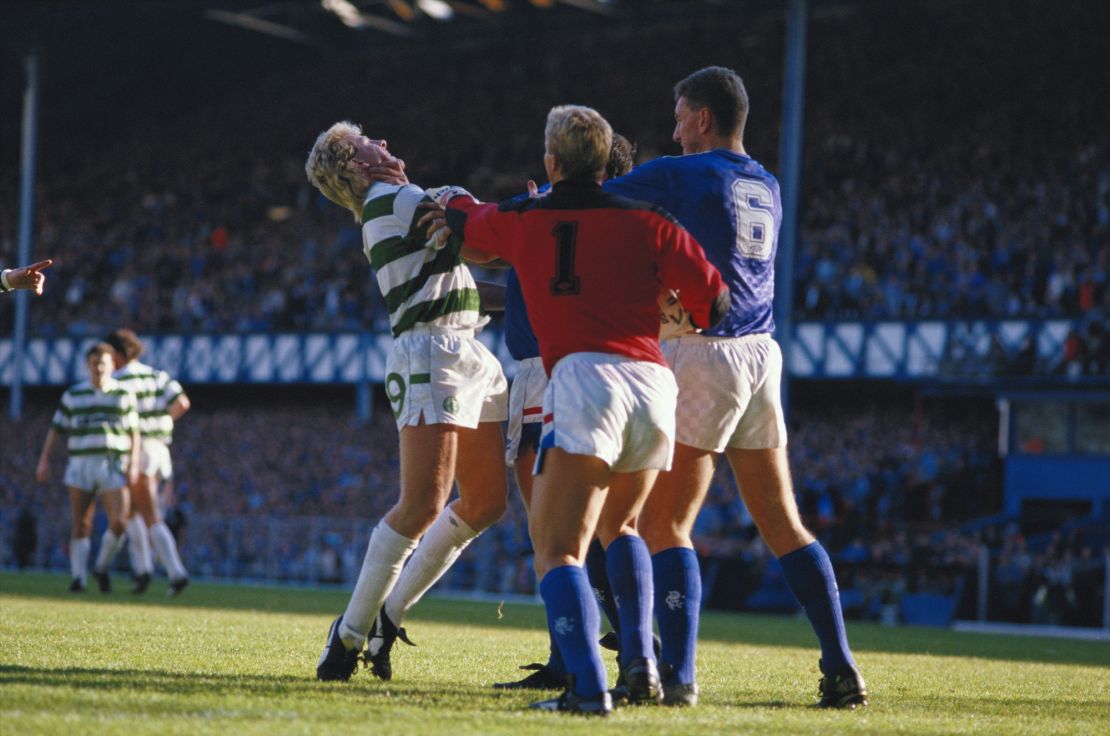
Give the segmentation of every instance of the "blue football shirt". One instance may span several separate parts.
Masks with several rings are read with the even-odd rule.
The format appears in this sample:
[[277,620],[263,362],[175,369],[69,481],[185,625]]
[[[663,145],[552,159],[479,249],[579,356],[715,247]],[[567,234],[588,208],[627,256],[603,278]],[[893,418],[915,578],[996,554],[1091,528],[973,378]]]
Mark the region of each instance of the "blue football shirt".
[[750,157],[723,148],[701,153],[665,157],[643,164],[624,176],[604,182],[604,188],[617,194],[661,206],[679,221],[701,244],[709,261],[718,269],[730,289],[731,305],[728,315],[716,326],[701,333],[710,336],[735,336],[773,332],[774,264],[782,210],[779,185],[775,177]]
[[[510,269],[507,275],[503,329],[506,346],[514,359],[520,361],[540,356],[538,341],[532,328],[518,278],[514,269]],[[501,202],[502,206],[510,206],[530,198],[526,192]],[[538,189],[542,193],[550,190],[550,185],[545,183]]]
[[506,346],[513,358],[519,361],[540,356],[538,342],[531,325],[519,281],[515,269],[510,269],[507,275],[503,329]]

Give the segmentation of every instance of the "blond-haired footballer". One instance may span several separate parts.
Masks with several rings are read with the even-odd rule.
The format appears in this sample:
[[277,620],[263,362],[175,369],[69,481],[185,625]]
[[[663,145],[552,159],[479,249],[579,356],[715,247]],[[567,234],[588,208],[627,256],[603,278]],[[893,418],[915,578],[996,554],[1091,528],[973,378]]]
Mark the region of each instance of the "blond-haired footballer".
[[[507,385],[499,362],[475,336],[488,320],[480,314],[477,285],[463,260],[459,240],[428,235],[426,226],[417,223],[431,197],[400,174],[397,184],[371,180],[370,166],[393,165],[401,172],[404,165],[389,152],[386,141],[368,138],[356,124],[340,121],[319,135],[305,165],[308,180],[332,201],[349,210],[362,227],[364,249],[389,310],[393,343],[387,362],[386,388],[399,430],[401,479],[399,499],[373,530],[359,576],[345,612],[333,622],[317,670],[318,680],[349,680],[369,637],[366,659],[375,675],[388,681],[392,675],[390,652],[396,638],[408,641],[401,624],[408,610],[449,568],[465,547],[483,530],[503,515],[508,497],[500,423],[507,417]],[[459,499],[447,505],[454,481],[459,485]]]

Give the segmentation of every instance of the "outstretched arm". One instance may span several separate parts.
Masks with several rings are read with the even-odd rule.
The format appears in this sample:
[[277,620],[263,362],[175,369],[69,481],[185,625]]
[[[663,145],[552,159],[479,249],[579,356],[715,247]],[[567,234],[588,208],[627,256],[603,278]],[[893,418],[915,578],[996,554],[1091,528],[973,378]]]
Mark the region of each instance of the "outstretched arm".
[[[458,187],[441,187],[427,192],[438,201],[421,203],[417,206],[417,210],[426,210],[417,222],[418,227],[426,227],[427,241],[432,247],[439,248],[446,244],[447,240],[455,231],[448,225],[444,202],[453,195],[461,193],[473,198],[469,193]],[[465,262],[490,268],[508,268],[508,264],[498,259],[492,254],[476,248],[464,242],[461,246],[459,253]]]
[[19,289],[32,290],[38,295],[42,295],[45,282],[45,275],[41,272],[51,266],[53,262],[50,258],[28,266],[12,269],[5,269],[0,272],[0,292],[9,291]]
[[[443,247],[452,233],[451,229],[446,223],[444,210],[440,206],[429,203],[420,207],[432,208],[417,221],[419,226],[428,225],[427,234],[427,242],[432,247]],[[504,269],[511,268],[510,264],[487,253],[469,246],[464,242],[461,246],[459,252],[461,258],[468,263],[481,266],[488,269]]]

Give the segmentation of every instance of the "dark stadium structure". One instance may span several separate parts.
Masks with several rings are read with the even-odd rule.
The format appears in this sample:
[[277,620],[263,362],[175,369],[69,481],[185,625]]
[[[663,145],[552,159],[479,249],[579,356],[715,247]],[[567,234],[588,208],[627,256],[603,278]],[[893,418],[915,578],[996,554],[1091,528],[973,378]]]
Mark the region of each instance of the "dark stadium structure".
[[[382,392],[385,314],[352,221],[316,196],[303,176],[304,157],[315,133],[336,119],[361,120],[411,161],[414,181],[461,184],[488,201],[519,193],[529,178],[540,179],[543,117],[554,103],[594,105],[639,147],[640,161],[680,152],[671,140],[674,81],[702,65],[731,65],[745,78],[754,103],[746,148],[773,172],[782,166],[788,4],[771,0],[453,1],[451,19],[436,19],[418,2],[324,2],[8,0],[0,27],[0,267],[16,265],[21,231],[20,179],[28,58],[38,73],[32,254],[56,259],[43,297],[0,295],[0,564],[64,569],[68,530],[61,487],[40,488],[32,479],[36,455],[61,389],[81,376],[83,347],[118,325],[136,329],[148,343],[147,361],[180,377],[195,402],[174,440],[175,506],[169,513],[189,569],[204,577],[349,584],[371,528],[397,493],[396,431]],[[802,514],[835,557],[845,612],[860,619],[940,625],[969,620],[1109,628],[1110,444],[1110,147],[1100,92],[1110,87],[1110,3],[1076,0],[808,0],[808,12],[797,228],[784,339],[789,345],[791,460]],[[708,605],[724,609],[791,611],[797,606],[722,468],[696,529]],[[440,585],[451,589],[534,595],[525,516],[516,495],[506,519],[481,537]],[[507,363],[496,320],[483,336]],[[19,308],[27,310],[23,343],[14,328]],[[18,419],[6,411],[19,391]]]

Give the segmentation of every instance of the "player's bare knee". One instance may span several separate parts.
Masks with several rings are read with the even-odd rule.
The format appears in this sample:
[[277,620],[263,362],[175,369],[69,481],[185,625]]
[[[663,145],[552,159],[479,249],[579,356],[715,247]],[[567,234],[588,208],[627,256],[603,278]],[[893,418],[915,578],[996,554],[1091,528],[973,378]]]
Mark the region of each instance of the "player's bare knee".
[[608,524],[599,522],[596,530],[596,534],[603,547],[607,547],[614,541],[620,537],[625,536],[638,536],[636,527],[632,523]]
[[442,510],[435,505],[418,508],[413,510],[413,514],[410,518],[423,529],[431,526]]
[[507,498],[506,494],[499,494],[487,500],[484,506],[484,512],[482,517],[484,522],[483,528],[489,527],[501,519],[504,515],[507,509]]
[[815,538],[799,523],[795,525],[785,525],[779,528],[764,531],[761,528],[761,535],[768,547],[776,557],[781,557],[803,547],[813,542]]
[[662,550],[687,544],[689,535],[684,530],[681,524],[667,515],[643,513],[637,521],[636,528],[639,534],[644,540],[652,554]]
[[431,525],[442,511],[442,507],[434,498],[407,498],[403,497],[394,508],[391,515],[403,529],[396,529],[400,533],[406,533],[418,530],[422,533]]
[[559,567],[572,566],[580,564],[573,554],[552,552],[545,554],[537,554],[535,561],[537,580],[542,581],[543,577],[550,571]]
[[462,497],[452,507],[455,513],[475,531],[480,532],[499,521],[507,509],[507,494],[490,494],[477,499],[470,497]]
[[670,548],[684,546],[690,546],[680,536],[671,532],[666,533],[657,533],[651,536],[641,533],[641,536],[648,548],[649,552],[653,555]]

